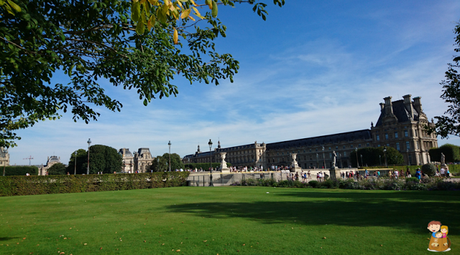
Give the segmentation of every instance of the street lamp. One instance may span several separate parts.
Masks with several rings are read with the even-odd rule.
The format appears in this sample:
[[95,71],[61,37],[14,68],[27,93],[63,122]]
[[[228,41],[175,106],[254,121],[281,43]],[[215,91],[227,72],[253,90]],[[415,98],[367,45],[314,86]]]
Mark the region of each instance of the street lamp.
[[171,152],[171,143],[169,140],[168,144],[169,148],[169,172],[171,172],[171,160],[170,156]]
[[75,151],[74,155],[75,155],[74,170],[74,175],[76,175],[76,171],[77,159],[77,151]]
[[89,164],[90,150],[90,146],[91,142],[90,137],[87,142],[88,146],[88,155],[87,170],[87,175],[89,175]]
[[382,165],[381,162],[381,155],[379,155],[379,165],[381,166]]
[[209,186],[214,186],[212,180],[213,179],[212,172],[213,174],[212,167],[212,150],[211,152],[212,146],[212,142],[210,138],[208,143],[210,150],[210,181]]
[[325,146],[322,146],[323,156],[323,168],[325,169],[326,168],[325,161],[324,147]]
[[365,167],[364,166],[363,161],[363,156],[364,155],[360,154],[361,162],[361,166]]
[[385,163],[385,167],[387,167],[387,163],[386,150],[386,146],[385,146],[383,151],[384,153]]
[[358,152],[358,148],[355,148],[356,159],[357,163],[357,167],[359,170],[359,164],[358,155],[357,150]]

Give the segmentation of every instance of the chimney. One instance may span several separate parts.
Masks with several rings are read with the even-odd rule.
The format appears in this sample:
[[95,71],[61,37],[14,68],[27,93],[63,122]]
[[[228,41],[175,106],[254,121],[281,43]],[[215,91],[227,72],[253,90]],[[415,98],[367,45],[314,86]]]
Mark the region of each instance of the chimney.
[[404,96],[403,95],[404,100],[404,104],[407,111],[409,115],[410,120],[413,120],[414,116],[414,115],[411,99],[411,95],[409,94]]
[[421,102],[421,97],[415,97],[414,100],[414,106],[415,110],[419,113],[419,115],[423,112]]
[[380,103],[381,114],[382,113],[384,112],[384,103]]
[[391,99],[393,97],[389,96],[385,98],[384,97],[385,103],[385,107],[384,105],[385,111],[385,115],[393,115],[393,111]]

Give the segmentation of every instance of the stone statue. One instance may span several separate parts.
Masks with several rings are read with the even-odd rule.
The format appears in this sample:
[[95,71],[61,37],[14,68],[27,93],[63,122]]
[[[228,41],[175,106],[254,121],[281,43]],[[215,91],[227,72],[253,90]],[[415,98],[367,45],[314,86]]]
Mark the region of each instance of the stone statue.
[[335,168],[336,166],[336,161],[337,155],[335,151],[333,151],[332,154],[333,155],[332,168]]
[[441,151],[441,166],[444,166],[445,164],[445,156]]
[[220,152],[221,161],[220,168],[222,172],[229,172],[230,170],[227,165],[226,161],[225,160],[226,156],[226,152]]

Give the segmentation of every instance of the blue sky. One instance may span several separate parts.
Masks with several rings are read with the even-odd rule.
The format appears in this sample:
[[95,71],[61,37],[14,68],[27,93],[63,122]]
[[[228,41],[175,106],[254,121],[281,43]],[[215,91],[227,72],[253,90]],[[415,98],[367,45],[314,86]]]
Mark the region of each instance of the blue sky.
[[[208,150],[207,142],[211,138],[216,146],[219,139],[224,147],[257,142],[272,142],[324,135],[370,128],[370,122],[376,122],[379,115],[379,104],[388,95],[397,101],[407,94],[422,97],[422,107],[429,118],[443,114],[447,107],[440,97],[442,88],[439,84],[454,53],[454,39],[453,29],[460,19],[460,2],[452,0],[421,1],[289,1],[281,8],[269,5],[267,22],[254,14],[248,5],[238,5],[234,8],[219,8],[219,16],[227,28],[227,38],[217,39],[217,48],[220,53],[231,53],[240,63],[240,70],[232,83],[223,80],[219,86],[196,83],[192,85],[180,78],[173,82],[179,87],[179,96],[155,100],[145,108],[134,91],[125,91],[120,88],[114,88],[107,82],[102,82],[109,93],[122,102],[124,106],[120,113],[114,113],[99,107],[101,116],[97,122],[74,122],[67,113],[60,120],[40,122],[31,128],[18,132],[23,139],[17,142],[18,146],[9,150],[11,158],[10,164],[27,165],[29,156],[33,156],[32,165],[44,164],[49,156],[57,154],[66,165],[73,150],[87,147],[86,141],[90,138],[94,144],[104,144],[118,149],[125,148],[135,151],[142,147],[148,147],[154,156],[168,152],[168,140],[172,143],[171,151],[182,156],[195,152],[198,144],[202,150]],[[447,140],[438,139],[440,144],[449,143],[460,145],[460,138],[451,137]],[[62,82],[63,77],[55,76],[55,82]]]

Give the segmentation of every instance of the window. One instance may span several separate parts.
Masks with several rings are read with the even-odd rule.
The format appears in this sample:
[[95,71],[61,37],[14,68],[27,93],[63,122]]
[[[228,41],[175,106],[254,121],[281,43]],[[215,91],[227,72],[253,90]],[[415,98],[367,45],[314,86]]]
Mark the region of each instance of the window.
[[380,147],[380,144],[378,144],[377,147]]
[[338,146],[336,146],[336,151],[338,148]]
[[406,137],[410,136],[408,134],[408,131],[406,130],[404,130],[404,136]]
[[410,143],[408,140],[406,143],[406,149],[409,150],[410,150]]
[[399,143],[396,143],[396,148],[399,152],[400,151],[400,147]]
[[385,139],[388,140],[389,138],[388,133],[385,133]]
[[344,155],[345,158],[347,156],[347,152],[345,150]]
[[398,132],[395,132],[394,135],[395,138],[398,138]]
[[344,149],[347,147],[344,145],[343,148]]
[[361,144],[358,144],[359,149],[361,146]]
[[380,139],[378,133],[376,136],[376,140],[379,141]]
[[350,148],[353,148],[353,145],[350,145]]

